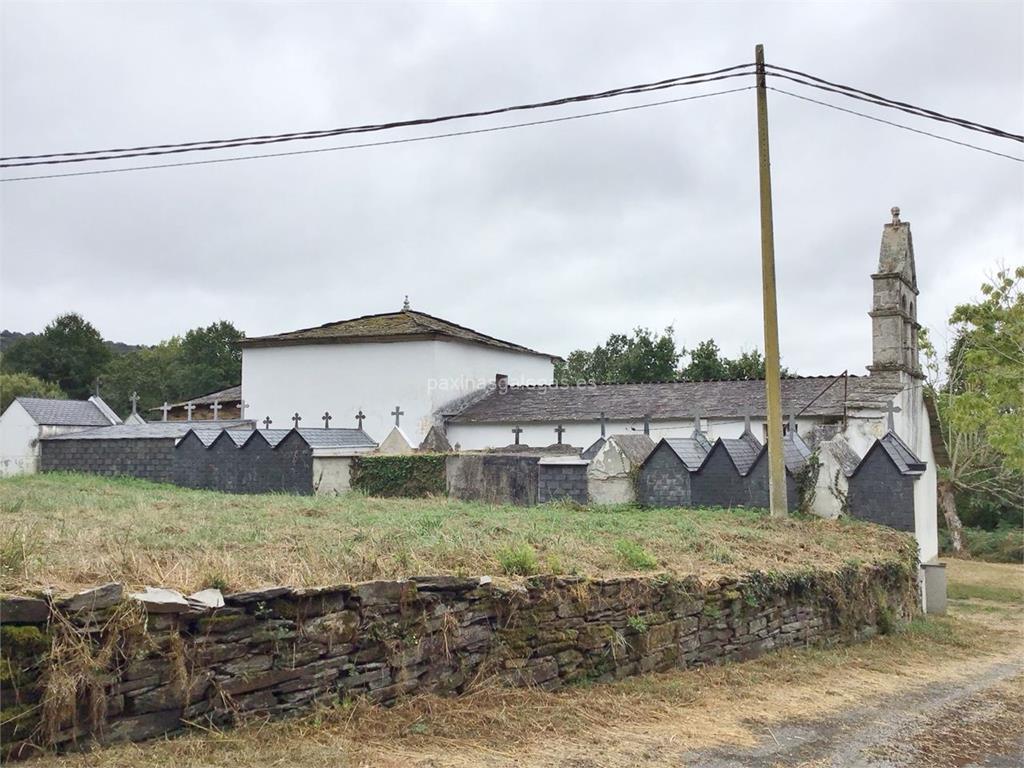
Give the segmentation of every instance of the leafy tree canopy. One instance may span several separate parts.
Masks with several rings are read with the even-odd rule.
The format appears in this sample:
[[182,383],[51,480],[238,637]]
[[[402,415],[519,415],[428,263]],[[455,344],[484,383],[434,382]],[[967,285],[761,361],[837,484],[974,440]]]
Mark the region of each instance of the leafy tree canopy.
[[58,399],[62,399],[66,397],[57,385],[42,380],[29,374],[21,373],[0,373],[0,413],[4,412],[16,397],[36,397]]
[[673,380],[676,376],[676,368],[680,355],[674,340],[672,327],[668,327],[663,334],[654,333],[645,328],[635,328],[632,337],[621,334],[612,334],[605,343],[596,347],[591,351],[577,350],[569,354],[566,362],[555,364],[555,381],[565,384],[588,383],[635,383]]
[[15,343],[3,357],[3,371],[10,373],[17,372],[26,373],[56,385],[71,398],[87,398],[94,383],[110,359],[111,354],[97,329],[78,314],[68,313],[58,317],[48,325],[40,335],[22,339]]

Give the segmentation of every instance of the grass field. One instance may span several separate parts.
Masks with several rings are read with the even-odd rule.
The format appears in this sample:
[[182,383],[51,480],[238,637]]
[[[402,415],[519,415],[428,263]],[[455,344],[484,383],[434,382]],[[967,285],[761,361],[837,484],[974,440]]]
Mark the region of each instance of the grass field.
[[[231,767],[245,765],[315,768],[326,766],[509,768],[513,766],[577,766],[581,768],[669,768],[693,763],[685,755],[726,745],[735,750],[748,749],[795,722],[807,725],[804,739],[814,739],[813,723],[829,723],[851,709],[875,708],[877,723],[889,721],[896,697],[940,685],[966,686],[997,664],[1020,665],[1024,608],[1020,598],[1001,591],[996,600],[954,599],[948,616],[917,620],[903,631],[853,646],[782,650],[748,663],[640,676],[607,685],[578,686],[552,695],[537,689],[512,689],[484,683],[459,699],[418,696],[387,710],[359,703],[337,705],[302,717],[272,722],[257,720],[234,730],[196,732],[164,741],[113,747],[84,755],[48,756],[31,763],[46,768],[179,768],[183,766]],[[948,564],[952,590],[984,589],[999,581],[1023,582],[1024,567],[957,561]],[[972,734],[963,717],[950,721],[956,743],[978,756],[976,743],[994,737],[990,725],[982,723],[983,733]],[[777,765],[769,759],[758,760],[755,751],[726,764]],[[918,764],[925,766],[968,765],[941,756]],[[1019,701],[1022,677],[1009,682],[1007,695]]]
[[561,504],[526,508],[457,502],[447,499],[380,499],[351,495],[343,497],[249,496],[193,491],[135,480],[50,474],[0,480],[0,587],[12,590],[50,586],[65,589],[112,581],[192,590],[212,586],[233,590],[272,584],[319,585],[361,580],[441,573],[517,577],[539,572],[604,576],[642,571],[660,571],[709,577],[750,571],[837,567],[853,559],[867,562],[893,559],[912,540],[904,533],[853,521],[767,517],[763,512],[746,510],[648,510],[622,507],[585,509]]

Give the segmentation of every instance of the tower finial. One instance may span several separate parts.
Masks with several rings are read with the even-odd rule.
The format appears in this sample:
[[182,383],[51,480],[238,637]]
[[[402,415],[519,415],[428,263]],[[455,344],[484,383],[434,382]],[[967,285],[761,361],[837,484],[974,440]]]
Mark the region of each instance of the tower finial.
[[403,311],[407,311],[410,310],[410,306],[409,299],[408,295],[405,295],[404,302],[402,307]]
[[892,223],[893,226],[898,226],[901,224],[900,217],[900,208],[897,206],[891,207]]

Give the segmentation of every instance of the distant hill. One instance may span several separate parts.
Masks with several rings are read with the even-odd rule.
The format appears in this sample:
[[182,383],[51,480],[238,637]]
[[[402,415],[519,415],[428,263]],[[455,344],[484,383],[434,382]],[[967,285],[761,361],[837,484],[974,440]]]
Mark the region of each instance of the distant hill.
[[[24,333],[5,329],[0,332],[0,353],[4,352],[12,344],[24,338],[30,338],[38,335],[34,332]],[[123,354],[135,351],[143,348],[147,345],[134,345],[120,342],[105,340],[104,343],[114,354]]]

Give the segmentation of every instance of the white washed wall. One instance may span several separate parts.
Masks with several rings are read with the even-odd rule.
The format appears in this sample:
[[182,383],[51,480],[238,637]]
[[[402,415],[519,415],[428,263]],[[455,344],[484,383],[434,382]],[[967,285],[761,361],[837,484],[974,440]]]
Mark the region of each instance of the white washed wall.
[[259,421],[269,415],[275,428],[290,428],[292,414],[299,411],[302,427],[321,427],[324,410],[331,412],[333,427],[355,427],[355,414],[360,408],[367,416],[363,427],[378,443],[386,437],[395,421],[391,413],[397,404],[402,407],[401,427],[417,445],[431,426],[434,412],[444,403],[465,394],[470,386],[493,384],[495,373],[505,373],[513,379],[551,381],[553,366],[549,358],[454,342],[423,341],[415,342],[339,344],[243,348],[242,383],[244,396],[249,405],[247,416]]
[[0,476],[7,476],[25,473],[33,473],[37,471],[38,448],[36,442],[39,435],[39,427],[20,403],[14,400],[0,418]]

